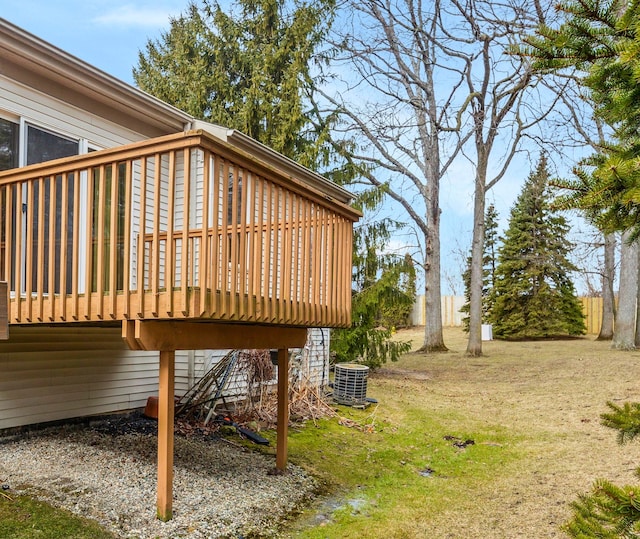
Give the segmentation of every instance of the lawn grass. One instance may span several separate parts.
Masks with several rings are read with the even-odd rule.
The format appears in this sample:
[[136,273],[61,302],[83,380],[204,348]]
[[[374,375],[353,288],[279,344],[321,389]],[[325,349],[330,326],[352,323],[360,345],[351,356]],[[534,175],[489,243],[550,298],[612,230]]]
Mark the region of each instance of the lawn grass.
[[304,538],[345,538],[418,537],[418,530],[426,530],[434,517],[452,507],[471,507],[476,503],[477,486],[489,482],[526,455],[520,443],[523,436],[490,421],[470,418],[453,406],[440,408],[430,406],[431,386],[427,380],[404,375],[393,377],[384,374],[371,376],[369,393],[381,403],[364,411],[339,406],[339,417],[290,433],[289,444],[291,459],[325,480],[338,508],[327,512],[327,507],[312,508],[285,536]]
[[[600,426],[599,414],[606,410],[605,401],[640,400],[640,353],[610,351],[608,343],[599,343],[590,338],[571,340],[511,343],[496,341],[484,343],[485,355],[477,359],[465,357],[466,335],[458,329],[446,329],[445,337],[450,351],[444,354],[410,354],[370,376],[368,392],[380,404],[363,412],[340,406],[339,414],[362,425],[375,424],[375,432],[340,426],[340,417],[290,434],[290,458],[325,478],[331,504],[308,509],[282,536],[301,539],[376,538],[536,538],[563,537],[559,527],[570,515],[570,503],[598,477],[607,477],[620,482],[637,482],[633,472],[640,461],[640,443],[620,448],[615,441],[615,434]],[[421,341],[421,332],[401,332],[400,338],[413,339],[416,349]],[[453,446],[451,438],[475,441],[463,449]],[[429,468],[431,475],[420,474]]]
[[75,516],[68,512],[51,506],[47,504],[25,496],[13,496],[7,497],[0,494],[0,537],[4,539],[114,539],[113,535],[103,529],[95,522]]
[[[374,422],[375,432],[339,425],[346,418],[361,425],[372,425],[371,413],[340,408],[340,419],[322,422],[316,427],[308,427],[290,436],[290,450],[293,460],[314,471],[317,476],[325,479],[329,489],[337,499],[338,509],[320,518],[321,526],[308,527],[317,513],[309,511],[311,518],[303,519],[289,535],[304,538],[349,538],[406,536],[416,538],[415,531],[422,528],[437,514],[453,504],[460,506],[474,504],[474,486],[487,481],[505,467],[521,458],[517,443],[500,428],[489,425],[470,425],[463,430],[448,425],[461,425],[461,419],[455,414],[425,414],[420,404],[392,413],[385,409],[383,417]],[[384,399],[386,391],[377,391],[378,397]],[[393,530],[394,535],[389,535],[391,521]]]

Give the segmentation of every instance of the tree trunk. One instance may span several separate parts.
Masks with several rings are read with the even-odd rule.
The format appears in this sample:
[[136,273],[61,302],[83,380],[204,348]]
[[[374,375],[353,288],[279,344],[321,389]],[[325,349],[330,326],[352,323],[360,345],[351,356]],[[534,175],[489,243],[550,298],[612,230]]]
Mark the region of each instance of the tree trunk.
[[640,245],[636,244],[637,258],[637,264],[636,297],[636,319],[634,342],[636,348],[640,347],[640,272],[640,252]]
[[612,340],[614,331],[615,305],[614,291],[615,269],[615,258],[616,238],[614,233],[604,235],[604,266],[602,280],[602,287],[603,307],[601,328],[597,340]]
[[474,204],[474,220],[471,256],[469,315],[469,335],[466,355],[474,357],[482,355],[482,302],[484,242],[485,200],[484,177],[481,181],[477,176],[475,185]]
[[616,313],[615,324],[612,343],[612,348],[626,350],[635,349],[636,309],[638,282],[638,243],[629,244],[630,231],[625,231],[622,236],[620,264],[619,304]]
[[425,235],[425,263],[424,267],[425,275],[425,339],[420,351],[427,352],[434,352],[447,351],[443,337],[441,298],[440,235],[439,181],[430,181],[426,187],[427,214],[426,219],[427,229]]

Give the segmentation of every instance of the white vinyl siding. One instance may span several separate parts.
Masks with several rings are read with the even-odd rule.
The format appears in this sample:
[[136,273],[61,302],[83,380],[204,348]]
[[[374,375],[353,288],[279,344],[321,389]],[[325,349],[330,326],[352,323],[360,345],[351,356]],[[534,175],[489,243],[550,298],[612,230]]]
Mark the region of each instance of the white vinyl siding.
[[[0,342],[0,430],[14,427],[93,415],[120,412],[143,408],[149,396],[157,395],[159,352],[129,351],[122,341],[120,329],[115,328],[30,327],[11,327],[9,341]],[[312,329],[305,348],[293,354],[293,365],[298,377],[320,387],[328,383],[328,356],[329,330]],[[218,351],[176,352],[176,395],[181,395],[228,352]],[[244,375],[236,371],[224,394],[234,400],[246,392]]]
[[[0,341],[0,430],[32,424],[143,408],[148,397],[158,393],[158,352],[130,351],[123,342],[120,328],[49,326],[35,326],[25,327],[11,326],[9,341]],[[22,125],[29,124],[80,142],[80,150],[110,148],[145,139],[143,134],[150,126],[140,125],[140,133],[124,127],[107,119],[0,75],[0,116]],[[213,189],[214,166],[211,162],[209,177],[209,215],[204,215],[203,197],[205,184],[203,154],[194,152],[190,162],[191,177],[189,197],[190,217],[189,228],[227,224],[229,213],[234,224],[239,207],[231,208],[228,196],[228,180],[222,166],[217,194]],[[181,395],[227,351],[176,352],[176,394]],[[302,359],[300,371],[318,384],[328,381],[328,330],[311,330],[309,342],[298,356]],[[173,232],[182,230],[184,224],[184,158],[179,153],[176,158],[176,176]],[[151,210],[155,192],[151,188],[146,195],[145,232],[150,235],[156,227],[166,233],[169,219],[167,206],[160,209],[157,224]],[[147,167],[147,186],[154,185],[155,166],[163,170],[161,184],[154,187],[166,194],[168,189],[167,162],[157,164],[151,160]],[[226,173],[241,175],[246,198],[259,196],[247,171],[231,168]],[[176,264],[174,286],[180,286],[186,277],[179,261],[183,248],[179,237],[175,245]],[[259,256],[264,258],[268,248],[272,258],[282,236],[273,230],[268,237]],[[136,203],[132,212],[140,212],[141,202],[139,164],[134,169],[133,196]],[[274,188],[273,196],[277,197],[271,221],[275,223],[283,218],[284,204],[280,189]],[[281,278],[282,267],[272,268],[268,280],[260,279],[260,286],[273,287]],[[200,247],[193,249],[194,263],[190,282],[197,286]],[[81,247],[87,244],[85,234],[92,228],[85,215],[80,233]],[[136,250],[143,231],[134,225],[131,231],[132,246]],[[239,374],[227,393],[236,394],[243,389]],[[130,288],[137,289],[137,268],[131,267]],[[84,201],[88,182],[85,176],[78,181]],[[222,255],[225,249],[218,248],[220,268],[225,266]],[[85,268],[81,265],[79,279],[85,283]],[[214,236],[214,241],[226,242],[227,238]],[[267,291],[254,290],[254,294],[267,295]],[[231,279],[222,272],[217,279]],[[228,263],[232,265],[231,254],[226,253]],[[237,269],[237,278],[247,280]],[[320,349],[318,342],[326,343],[326,348]],[[225,288],[229,290],[232,284],[228,281]],[[214,212],[219,217],[214,224]]]
[[[9,341],[0,342],[0,429],[58,420],[143,408],[149,395],[157,395],[159,352],[130,351],[123,343],[120,328],[33,327],[11,327]],[[176,357],[176,372],[186,369],[188,352],[177,352]],[[185,384],[177,383],[181,393],[186,389]]]
[[28,87],[0,75],[0,114],[7,113],[8,119],[21,118],[32,124],[72,138],[79,138],[86,139],[92,148],[109,148],[145,139],[143,135],[122,127],[116,124]]

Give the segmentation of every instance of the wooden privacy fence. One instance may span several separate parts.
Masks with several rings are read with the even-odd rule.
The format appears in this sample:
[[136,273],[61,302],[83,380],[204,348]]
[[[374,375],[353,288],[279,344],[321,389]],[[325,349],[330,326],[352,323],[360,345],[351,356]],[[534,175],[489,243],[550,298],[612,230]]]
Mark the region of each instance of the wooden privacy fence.
[[10,324],[143,319],[196,318],[321,327],[343,326],[350,324],[352,223],[359,215],[347,205],[330,199],[319,191],[197,130],[0,173],[0,279],[10,283]]
[[602,321],[603,298],[599,297],[580,297],[582,305],[583,312],[585,315],[585,325],[587,330],[587,334],[599,334]]
[[[602,318],[602,297],[581,297],[580,299],[585,317],[585,323],[587,330],[587,334],[599,334]],[[444,296],[441,298],[442,320],[443,326],[448,327],[454,327],[461,326],[463,314],[459,310],[465,303],[465,298],[462,296]],[[424,315],[425,311],[424,295],[421,295],[416,298],[412,314],[412,323],[415,325],[425,325]]]

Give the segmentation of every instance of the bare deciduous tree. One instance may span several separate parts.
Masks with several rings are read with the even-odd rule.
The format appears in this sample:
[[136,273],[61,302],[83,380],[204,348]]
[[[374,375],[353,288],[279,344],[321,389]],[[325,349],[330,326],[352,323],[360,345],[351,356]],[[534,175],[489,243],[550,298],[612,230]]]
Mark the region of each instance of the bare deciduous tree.
[[614,286],[615,274],[615,265],[616,237],[614,233],[604,234],[604,250],[603,261],[602,284],[602,294],[603,302],[602,319],[600,331],[597,340],[612,340],[614,332],[615,306]]
[[346,0],[348,16],[341,19],[344,24],[336,41],[341,52],[333,59],[344,83],[325,88],[323,96],[340,115],[342,129],[336,144],[350,161],[359,167],[365,184],[383,190],[401,209],[421,232],[421,251],[425,282],[426,325],[423,351],[444,350],[440,301],[440,214],[439,197],[441,180],[467,170],[467,185],[474,185],[474,226],[471,299],[471,329],[468,352],[474,355],[481,353],[481,300],[484,203],[486,192],[505,175],[527,130],[542,118],[550,107],[549,96],[537,87],[542,82],[530,70],[527,60],[509,52],[522,36],[539,22],[542,12],[540,5],[523,0],[490,1],[484,0],[436,0],[432,2],[417,0]]
[[635,349],[636,317],[637,292],[638,288],[638,241],[630,242],[631,231],[626,231],[622,236],[620,262],[620,291],[633,291],[633,293],[620,293],[612,345],[612,348],[626,350]]

